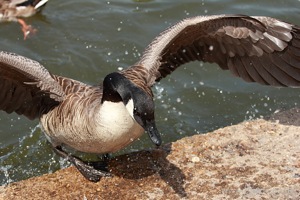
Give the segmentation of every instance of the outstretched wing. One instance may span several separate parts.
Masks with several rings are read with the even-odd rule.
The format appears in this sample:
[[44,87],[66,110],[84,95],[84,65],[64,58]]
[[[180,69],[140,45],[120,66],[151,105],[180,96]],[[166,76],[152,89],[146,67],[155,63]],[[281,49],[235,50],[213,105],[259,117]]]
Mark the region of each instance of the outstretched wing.
[[34,119],[47,112],[57,105],[63,100],[65,94],[62,88],[59,84],[53,77],[42,65],[37,62],[21,56],[12,53],[0,52],[0,110],[4,110],[8,113],[15,112],[21,115],[24,115],[30,119]]
[[257,82],[265,85],[284,86],[300,86],[300,27],[268,17],[253,17],[241,15],[219,15],[215,16],[200,16],[184,20],[176,24],[160,34],[147,48],[140,61],[135,65],[141,67],[148,72],[147,81],[149,87],[157,81],[174,71],[176,68],[185,63],[196,60],[217,63],[222,69],[229,70],[235,75],[249,82]]

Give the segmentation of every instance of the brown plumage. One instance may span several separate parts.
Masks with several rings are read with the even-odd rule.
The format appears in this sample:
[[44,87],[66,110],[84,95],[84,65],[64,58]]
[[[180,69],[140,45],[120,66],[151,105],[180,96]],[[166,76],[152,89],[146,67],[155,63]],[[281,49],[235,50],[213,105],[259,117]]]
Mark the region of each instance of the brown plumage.
[[267,17],[252,17],[241,15],[218,15],[216,16],[200,16],[183,20],[160,34],[147,48],[141,59],[131,67],[120,72],[112,73],[106,76],[101,86],[90,86],[75,80],[51,74],[37,62],[14,54],[2,52],[0,54],[0,109],[9,113],[14,112],[27,116],[29,119],[40,118],[42,127],[47,137],[59,154],[67,158],[90,180],[97,181],[99,177],[107,174],[90,168],[68,155],[61,149],[61,145],[66,145],[83,152],[106,153],[117,151],[141,136],[143,129],[147,131],[152,141],[157,145],[161,143],[158,131],[155,126],[153,96],[151,89],[154,83],[173,72],[177,67],[188,62],[197,60],[217,63],[223,70],[229,70],[236,76],[240,77],[248,82],[257,82],[264,85],[300,87],[300,30],[298,26]]
[[24,36],[24,40],[25,39],[30,35],[31,35],[35,34],[37,30],[30,25],[27,25],[25,21],[21,18],[29,17],[35,14],[40,11],[43,6],[45,6],[48,1],[49,0],[0,0],[0,22],[11,21],[15,21],[19,23],[23,32]]

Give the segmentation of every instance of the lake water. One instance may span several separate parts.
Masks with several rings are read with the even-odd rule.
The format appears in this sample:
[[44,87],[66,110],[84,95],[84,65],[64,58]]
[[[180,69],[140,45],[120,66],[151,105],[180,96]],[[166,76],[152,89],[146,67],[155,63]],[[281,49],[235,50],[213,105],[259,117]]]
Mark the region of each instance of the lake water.
[[[0,33],[0,45],[2,50],[18,53],[38,61],[53,73],[69,77],[93,84],[100,83],[106,74],[131,65],[135,63],[145,48],[157,34],[176,22],[184,18],[199,15],[208,15],[230,13],[253,15],[265,15],[278,18],[299,25],[300,1],[294,0],[275,1],[271,0],[264,1],[204,0],[200,1],[192,0],[117,0],[113,1],[81,0],[66,1],[50,0],[43,12],[25,20],[39,29],[37,35],[25,41],[17,23],[2,23]],[[153,88],[155,95],[157,125],[162,134],[164,143],[171,142],[183,137],[202,133],[246,120],[269,115],[278,109],[288,109],[298,105],[300,90],[285,88],[273,88],[245,82],[232,76],[229,72],[220,70],[217,65],[195,62],[180,68]],[[13,114],[9,115],[0,111],[0,181],[1,185],[11,182],[55,171],[61,167],[69,165],[54,154],[38,126],[38,121],[30,121],[24,117]],[[146,135],[121,153],[152,147],[153,146]]]

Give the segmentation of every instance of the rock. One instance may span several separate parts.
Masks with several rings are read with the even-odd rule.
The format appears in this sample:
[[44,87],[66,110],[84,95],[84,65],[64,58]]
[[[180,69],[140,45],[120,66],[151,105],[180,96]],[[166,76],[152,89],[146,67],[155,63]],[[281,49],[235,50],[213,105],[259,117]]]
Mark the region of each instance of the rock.
[[116,157],[109,161],[110,170],[114,176],[110,178],[103,178],[97,183],[86,181],[75,168],[71,167],[49,174],[14,183],[0,188],[0,197],[7,200],[14,199],[116,199],[248,199],[299,199],[300,195],[300,127],[281,124],[260,119],[260,120],[249,121],[236,125],[220,129],[210,133],[185,138],[151,151],[142,151]]

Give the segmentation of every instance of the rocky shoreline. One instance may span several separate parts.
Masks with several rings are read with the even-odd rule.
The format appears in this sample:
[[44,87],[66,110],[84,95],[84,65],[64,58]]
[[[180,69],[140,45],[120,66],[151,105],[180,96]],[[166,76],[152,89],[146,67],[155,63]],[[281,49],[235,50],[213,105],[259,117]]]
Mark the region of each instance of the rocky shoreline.
[[271,116],[268,121],[263,119],[248,121],[235,125],[223,128],[206,134],[187,137],[172,143],[165,145],[161,148],[149,151],[142,151],[116,157],[110,160],[109,167],[114,176],[110,178],[103,178],[97,183],[87,182],[73,166],[54,173],[32,178],[0,187],[0,198],[6,200],[15,199],[136,199],[299,199],[300,195],[300,127],[298,127],[300,119],[298,108]]

